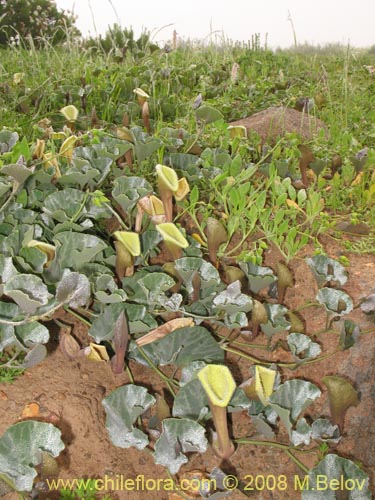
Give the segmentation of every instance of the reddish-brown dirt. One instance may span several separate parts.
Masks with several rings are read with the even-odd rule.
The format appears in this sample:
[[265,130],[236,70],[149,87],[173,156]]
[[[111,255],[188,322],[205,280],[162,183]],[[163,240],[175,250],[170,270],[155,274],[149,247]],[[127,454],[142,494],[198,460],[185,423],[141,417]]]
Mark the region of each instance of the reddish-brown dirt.
[[[58,347],[59,331],[51,321],[50,353],[45,361],[29,370],[12,384],[2,384],[0,388],[0,434],[19,419],[25,405],[31,402],[39,402],[42,413],[55,412],[59,417],[58,426],[61,430],[66,447],[58,459],[61,478],[98,478],[123,474],[125,478],[135,478],[141,473],[147,478],[168,478],[164,468],[155,464],[150,453],[133,449],[118,449],[110,442],[105,427],[105,414],[101,400],[114,389],[128,382],[127,374],[114,375],[108,364],[91,362],[85,359],[68,360]],[[375,429],[374,425],[375,403],[374,381],[375,377],[375,325],[357,307],[349,317],[358,323],[362,331],[367,331],[351,349],[337,353],[332,357],[293,371],[286,369],[281,370],[283,380],[298,376],[319,386],[324,395],[306,412],[313,417],[329,416],[327,392],[322,380],[325,375],[341,375],[351,382],[360,394],[360,405],[347,411],[342,441],[337,447],[337,452],[360,463],[371,478],[371,488],[374,493],[375,447]],[[228,463],[222,464],[210,450],[203,455],[192,455],[189,462],[181,471],[200,470],[209,471],[220,465],[228,473],[232,473],[243,479],[243,487],[249,480],[248,475],[285,475],[289,486],[285,491],[247,491],[248,496],[262,500],[300,499],[300,493],[294,489],[294,477],[301,472],[285,453],[274,448],[242,445],[236,451]],[[356,304],[374,290],[375,260],[373,255],[356,255],[343,252],[350,260],[349,279],[344,288]],[[312,253],[311,247],[290,264],[295,278],[295,286],[287,291],[285,303],[292,310],[315,298],[317,288],[314,279],[303,257]],[[264,439],[253,432],[250,418],[243,412],[232,415],[232,433],[237,438],[250,436],[254,439]],[[152,371],[132,362],[131,367],[136,383],[162,392],[163,387]],[[325,316],[319,308],[306,308],[301,313],[306,323],[306,331],[310,336],[324,328]],[[112,493],[112,498],[138,500],[145,498],[167,500],[169,493],[161,491],[117,492]],[[250,362],[230,354],[228,360],[238,384],[249,377]],[[290,361],[290,354],[279,348],[273,351],[253,350],[254,357],[276,361]],[[323,353],[332,352],[338,344],[338,333],[323,333],[316,337],[323,348]],[[60,319],[74,324],[74,335],[84,343],[88,341],[85,327],[72,321],[72,317],[60,315]],[[310,468],[317,462],[317,455],[299,453],[298,458]],[[342,253],[338,245],[327,240],[325,246],[330,257],[337,257]],[[280,257],[274,249],[266,257],[266,264],[272,267]],[[285,432],[282,427],[277,440],[287,443]],[[231,498],[236,499],[245,498],[241,492],[236,492]],[[265,344],[261,334],[255,341]],[[50,494],[43,498],[57,498]]]

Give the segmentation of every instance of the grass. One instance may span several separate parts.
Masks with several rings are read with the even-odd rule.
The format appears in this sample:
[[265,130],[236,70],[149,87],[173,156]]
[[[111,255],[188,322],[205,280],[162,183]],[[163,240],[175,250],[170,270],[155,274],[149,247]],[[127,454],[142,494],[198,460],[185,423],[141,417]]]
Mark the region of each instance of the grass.
[[[366,220],[373,232],[375,223],[373,163],[367,164],[360,182],[356,181],[357,173],[352,159],[364,147],[370,148],[369,157],[373,156],[375,133],[374,121],[375,79],[364,67],[374,64],[375,57],[372,51],[360,51],[338,45],[325,47],[297,46],[289,50],[271,51],[261,46],[258,38],[247,45],[229,42],[222,37],[220,46],[212,42],[200,45],[184,43],[176,51],[151,50],[148,44],[123,53],[119,61],[118,48],[114,45],[109,52],[94,47],[86,48],[69,39],[64,47],[54,47],[46,42],[44,49],[37,50],[31,44],[1,51],[0,79],[3,83],[0,89],[0,108],[2,116],[2,125],[26,137],[28,142],[34,142],[41,134],[37,124],[41,119],[48,118],[56,130],[64,125],[58,109],[72,102],[80,111],[79,129],[86,130],[91,127],[91,113],[94,108],[102,127],[111,132],[114,126],[120,126],[126,114],[131,124],[142,125],[139,108],[135,102],[133,88],[140,87],[149,94],[151,123],[156,137],[167,127],[182,128],[194,135],[196,126],[192,102],[200,92],[206,103],[221,111],[226,122],[241,118],[272,105],[292,107],[298,98],[305,96],[315,99],[314,113],[327,124],[330,133],[328,139],[318,135],[310,144],[316,158],[323,162],[328,174],[333,155],[339,155],[342,161],[341,171],[326,182],[322,177],[310,188],[320,191],[326,213],[334,220],[342,219]],[[202,148],[228,147],[224,126],[207,126],[198,139]],[[260,161],[259,143],[241,145],[239,151],[243,164]],[[295,162],[299,155],[296,142],[292,140],[281,145],[277,153],[280,159]],[[152,164],[163,161],[163,149],[139,166],[139,172],[148,177]],[[230,80],[231,68],[235,62],[240,65],[239,78],[235,83]],[[210,193],[213,186],[203,181],[199,186],[201,194]],[[321,221],[326,229],[331,228],[327,218],[322,214]],[[16,84],[13,77],[17,73],[22,73],[21,83]],[[365,241],[355,248],[367,249],[372,245]]]

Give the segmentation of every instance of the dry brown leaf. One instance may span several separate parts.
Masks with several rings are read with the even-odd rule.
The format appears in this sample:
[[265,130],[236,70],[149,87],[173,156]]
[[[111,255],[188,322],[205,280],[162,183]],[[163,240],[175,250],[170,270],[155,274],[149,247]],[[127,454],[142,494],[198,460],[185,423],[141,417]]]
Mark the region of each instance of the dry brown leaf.
[[38,403],[34,402],[26,405],[23,410],[21,416],[21,418],[36,418],[40,417],[40,407]]
[[175,330],[185,327],[194,326],[193,318],[176,318],[171,320],[155,329],[151,331],[147,334],[140,338],[136,340],[137,345],[141,347],[164,337]]

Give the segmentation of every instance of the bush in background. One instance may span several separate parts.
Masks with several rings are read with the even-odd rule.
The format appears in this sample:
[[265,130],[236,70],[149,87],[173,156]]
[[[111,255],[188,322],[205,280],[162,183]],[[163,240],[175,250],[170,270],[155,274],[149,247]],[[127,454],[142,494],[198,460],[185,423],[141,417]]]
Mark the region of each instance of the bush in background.
[[153,51],[158,49],[159,47],[151,41],[151,35],[149,31],[143,31],[137,39],[132,28],[123,28],[117,24],[112,25],[114,26],[108,28],[103,38],[100,34],[98,38],[92,37],[85,42],[85,47],[92,49],[101,50],[107,53],[113,52],[116,57],[124,58],[128,51],[132,53],[132,55],[143,55],[148,51]]
[[74,25],[75,21],[73,14],[68,11],[59,10],[53,0],[0,0],[0,46],[10,45],[18,45],[22,39],[26,40],[31,38],[36,46],[41,45],[42,41],[47,39],[50,43],[57,44],[65,40],[67,36],[68,31],[77,37],[80,33]]

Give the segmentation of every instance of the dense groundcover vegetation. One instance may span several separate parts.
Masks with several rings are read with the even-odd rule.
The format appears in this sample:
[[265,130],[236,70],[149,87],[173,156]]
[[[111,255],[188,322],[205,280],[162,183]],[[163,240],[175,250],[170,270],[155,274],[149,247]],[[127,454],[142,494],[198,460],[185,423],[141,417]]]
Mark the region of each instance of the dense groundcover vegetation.
[[[78,45],[68,37],[63,47],[36,49],[23,44],[0,51],[0,348],[1,376],[7,380],[45,359],[49,332],[45,324],[63,309],[88,327],[88,343],[81,346],[71,334],[62,335],[59,346],[70,360],[82,355],[98,362],[98,368],[128,373],[129,382],[104,398],[108,432],[115,446],[151,449],[156,462],[175,475],[193,452],[204,453],[210,441],[220,459],[229,459],[235,447],[256,444],[245,436],[233,443],[226,427],[227,413],[247,411],[250,424],[265,436],[263,444],[284,450],[310,478],[310,488],[300,492],[303,499],[334,498],[334,493],[314,491],[317,475],[355,480],[356,488],[347,498],[371,498],[366,472],[356,463],[336,454],[330,448],[341,439],[344,412],[359,401],[353,386],[340,376],[325,376],[331,411],[330,418],[305,419],[305,409],[322,395],[319,387],[301,377],[285,376],[286,370],[309,365],[336,353],[326,352],[285,300],[285,291],[296,284],[289,264],[309,247],[307,260],[318,285],[315,305],[326,318],[326,330],[337,332],[337,350],[351,349],[359,335],[359,327],[346,317],[356,306],[345,291],[347,258],[332,259],[327,256],[320,236],[328,235],[340,240],[343,231],[358,235],[344,240],[343,247],[355,253],[374,252],[375,208],[375,59],[373,53],[338,47],[328,52],[307,50],[274,52],[252,45],[180,45],[157,49],[146,36],[136,41],[128,30],[122,46],[106,43]],[[45,454],[56,458],[64,447],[59,430],[53,424],[30,419],[11,426],[0,439],[0,477],[8,489],[29,492]],[[309,163],[307,182],[303,184],[299,164],[302,152],[298,134],[288,134],[273,144],[262,144],[256,133],[245,136],[242,128],[228,128],[228,123],[271,106],[294,106],[308,97],[310,112],[326,122],[330,135],[318,134],[307,144],[315,157]],[[250,378],[246,381],[233,379],[228,352],[247,360]],[[135,362],[145,366],[150,374],[148,388],[135,384],[131,370]],[[269,354],[280,341],[289,355],[289,361],[272,363]],[[316,466],[309,470],[300,458],[300,450],[316,448]],[[360,305],[366,315],[375,313],[373,290]],[[263,265],[268,249],[276,249],[280,258],[273,268]],[[163,380],[166,398],[152,390],[154,380]],[[278,428],[286,430],[287,440],[278,441]],[[216,436],[208,441],[207,427],[216,429]]]

